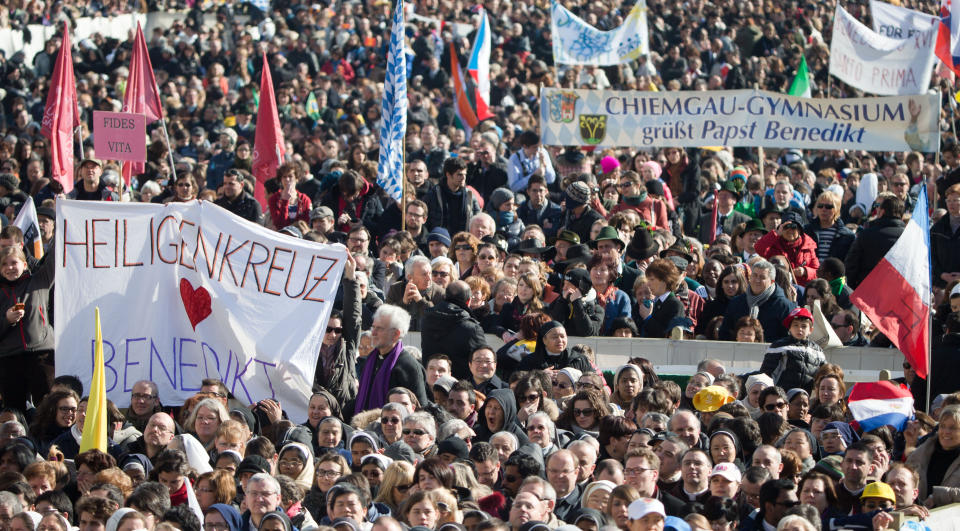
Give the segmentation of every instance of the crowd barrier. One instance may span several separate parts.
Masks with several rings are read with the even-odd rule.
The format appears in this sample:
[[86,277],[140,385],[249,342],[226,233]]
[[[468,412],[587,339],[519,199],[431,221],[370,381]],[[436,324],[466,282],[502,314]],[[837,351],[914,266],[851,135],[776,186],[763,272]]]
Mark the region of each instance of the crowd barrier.
[[[930,511],[930,517],[923,522],[929,529],[937,531],[960,531],[960,504],[951,504],[945,506],[939,507]],[[890,529],[900,529],[904,522],[919,520],[914,516],[906,516],[897,512],[893,512],[894,521]]]
[[[651,361],[659,374],[691,375],[699,362],[706,358],[717,359],[733,373],[745,373],[760,367],[767,344],[713,341],[600,337],[570,337],[568,345],[585,344],[591,347],[596,355],[598,367],[603,370],[614,370],[631,357],[643,357]],[[880,370],[888,370],[893,378],[902,376],[903,355],[896,349],[857,347],[828,348],[825,352],[827,361],[843,367],[846,382],[867,381],[876,381]],[[420,333],[410,332],[404,339],[405,344],[419,347],[421,343]],[[497,336],[487,334],[487,342],[496,349],[505,343]]]

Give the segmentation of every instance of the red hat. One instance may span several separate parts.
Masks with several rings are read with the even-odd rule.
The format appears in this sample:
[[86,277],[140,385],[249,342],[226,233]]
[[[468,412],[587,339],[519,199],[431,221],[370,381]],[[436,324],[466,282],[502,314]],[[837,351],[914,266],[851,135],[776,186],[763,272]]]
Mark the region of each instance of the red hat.
[[797,318],[804,318],[812,321],[813,317],[810,311],[803,307],[797,307],[790,311],[787,317],[783,320],[783,324],[785,328],[789,328],[793,320]]

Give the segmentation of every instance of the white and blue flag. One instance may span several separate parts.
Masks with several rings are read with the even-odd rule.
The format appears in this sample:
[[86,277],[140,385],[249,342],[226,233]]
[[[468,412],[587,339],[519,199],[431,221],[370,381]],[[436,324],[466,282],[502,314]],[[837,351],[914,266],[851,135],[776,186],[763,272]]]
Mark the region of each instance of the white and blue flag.
[[408,106],[406,84],[407,71],[404,44],[404,31],[403,0],[397,0],[394,16],[387,59],[382,106],[378,173],[378,183],[388,195],[397,201],[401,201],[403,185],[403,150],[406,131],[407,111]]

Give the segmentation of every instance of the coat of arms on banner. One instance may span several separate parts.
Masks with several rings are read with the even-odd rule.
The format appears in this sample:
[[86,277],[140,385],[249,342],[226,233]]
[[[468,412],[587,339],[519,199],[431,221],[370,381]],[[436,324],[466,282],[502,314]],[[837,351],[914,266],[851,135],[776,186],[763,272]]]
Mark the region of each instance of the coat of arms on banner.
[[579,116],[580,133],[584,141],[590,145],[596,145],[601,143],[605,137],[607,117],[606,115],[583,114]]
[[552,121],[563,123],[571,123],[575,116],[575,110],[576,102],[579,97],[576,93],[570,92],[562,91],[557,93],[552,94],[548,97],[550,117]]

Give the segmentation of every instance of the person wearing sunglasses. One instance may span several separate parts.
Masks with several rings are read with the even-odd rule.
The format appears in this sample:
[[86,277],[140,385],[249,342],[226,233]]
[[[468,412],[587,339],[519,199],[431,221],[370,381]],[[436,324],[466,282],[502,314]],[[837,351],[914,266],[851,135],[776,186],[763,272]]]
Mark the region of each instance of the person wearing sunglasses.
[[833,257],[843,260],[846,256],[855,238],[854,233],[844,225],[841,219],[841,198],[832,191],[824,191],[818,196],[813,208],[816,218],[805,226],[804,232],[815,242],[817,258],[822,262],[828,258]]
[[343,311],[333,310],[327,323],[324,333],[314,377],[314,387],[321,386],[331,392],[338,403],[344,404],[356,397],[357,385],[356,355],[361,328],[361,301],[359,285],[356,280],[357,261],[351,254],[347,253],[342,281],[343,295]]
[[403,441],[416,453],[425,458],[433,457],[437,454],[436,439],[436,422],[430,414],[422,411],[418,411],[411,414],[406,417],[403,422],[402,437]]
[[378,504],[386,505],[390,510],[390,514],[400,515],[400,508],[407,497],[410,489],[414,485],[415,469],[411,463],[400,460],[391,463],[384,472],[378,493],[374,501]]
[[588,434],[599,438],[600,418],[610,414],[610,410],[606,401],[598,391],[584,390],[576,393],[570,400],[567,407],[558,420],[558,425],[562,428],[573,432],[578,437],[583,434]]

